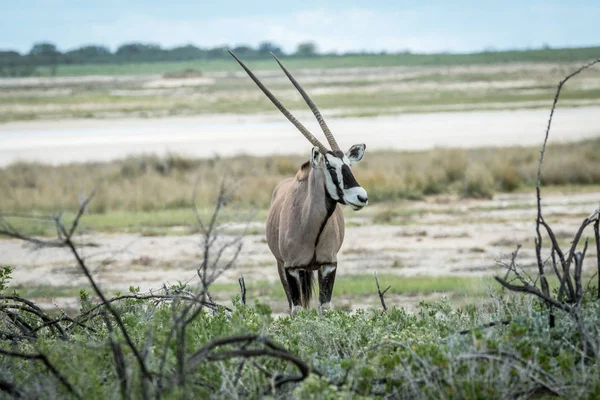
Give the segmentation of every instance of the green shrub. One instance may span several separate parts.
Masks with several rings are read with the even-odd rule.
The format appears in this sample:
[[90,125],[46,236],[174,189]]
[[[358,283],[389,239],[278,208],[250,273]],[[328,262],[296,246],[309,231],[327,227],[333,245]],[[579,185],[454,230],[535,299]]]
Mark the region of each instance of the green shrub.
[[[600,387],[600,377],[596,355],[579,352],[581,337],[579,326],[567,316],[559,313],[555,330],[551,333],[547,327],[548,315],[543,305],[525,297],[503,297],[500,293],[493,305],[471,305],[455,309],[445,300],[421,303],[415,315],[393,306],[383,313],[380,309],[358,310],[353,312],[333,311],[320,315],[314,311],[303,311],[296,318],[272,316],[270,308],[263,304],[241,305],[238,297],[234,298],[232,311],[203,312],[190,323],[185,339],[185,352],[188,356],[214,339],[254,333],[267,337],[308,364],[315,371],[299,383],[289,383],[275,391],[272,379],[260,370],[283,374],[298,374],[298,369],[290,362],[268,356],[245,360],[236,358],[214,362],[206,361],[187,371],[184,384],[170,385],[177,369],[177,338],[170,335],[176,313],[184,306],[176,302],[158,304],[134,298],[114,303],[134,343],[145,350],[147,366],[157,375],[161,364],[167,377],[159,393],[156,381],[150,385],[150,392],[165,398],[256,398],[267,396],[278,398],[370,398],[379,396],[395,398],[512,398],[538,390],[541,381],[561,393],[576,398],[594,398]],[[0,348],[26,352],[43,352],[60,373],[86,398],[115,398],[120,396],[114,358],[109,345],[109,333],[101,317],[86,321],[86,327],[72,328],[68,341],[42,331],[34,344],[27,341],[0,344]],[[66,397],[65,389],[40,362],[0,356],[0,365],[4,382],[13,383],[29,397],[44,398]],[[139,366],[118,330],[115,335],[122,347],[128,380],[128,394],[133,398],[142,398]],[[600,305],[588,297],[584,303],[583,322],[587,333],[596,341],[600,336]],[[511,317],[511,324],[481,328],[482,323]],[[82,313],[92,306],[89,294],[82,292]],[[9,325],[0,318],[0,332],[5,332]],[[225,346],[218,351],[234,350],[237,346]],[[246,344],[241,348],[257,348],[256,344]],[[463,329],[472,329],[466,334],[457,334]]]

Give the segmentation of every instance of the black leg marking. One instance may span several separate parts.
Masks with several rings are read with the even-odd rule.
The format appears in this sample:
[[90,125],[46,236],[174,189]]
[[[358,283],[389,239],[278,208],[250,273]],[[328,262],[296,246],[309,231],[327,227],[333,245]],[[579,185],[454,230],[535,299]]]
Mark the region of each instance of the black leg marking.
[[337,267],[336,265],[324,265],[319,268],[318,272],[319,286],[319,302],[321,306],[330,303],[332,295],[333,288],[335,280]]
[[301,299],[300,282],[299,278],[298,271],[291,272],[286,269],[285,273],[289,289],[290,297],[291,302],[292,306],[301,306]]
[[283,262],[278,262],[278,266],[277,266],[279,277],[280,275],[280,280],[284,289],[285,294],[288,301],[288,306],[291,311],[292,305],[289,286],[287,280],[285,273],[285,270],[283,266]]

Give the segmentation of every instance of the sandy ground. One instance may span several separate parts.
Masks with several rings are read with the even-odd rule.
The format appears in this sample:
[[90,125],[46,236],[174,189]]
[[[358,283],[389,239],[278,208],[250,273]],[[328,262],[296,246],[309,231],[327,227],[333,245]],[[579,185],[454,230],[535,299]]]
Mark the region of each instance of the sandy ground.
[[[347,213],[348,225],[345,242],[339,257],[338,275],[369,274],[376,270],[379,274],[397,274],[403,276],[431,276],[440,275],[483,276],[502,272],[498,261],[507,260],[517,243],[521,243],[520,264],[527,267],[533,265],[535,255],[533,246],[535,209],[534,194],[497,195],[494,200],[465,200],[452,197],[436,197],[423,201],[405,203],[406,208],[423,210],[393,219],[387,225],[375,225],[370,217],[351,212]],[[131,234],[95,234],[78,237],[79,242],[93,243],[92,247],[82,247],[81,252],[103,288],[125,290],[131,285],[140,286],[142,290],[156,289],[167,283],[197,281],[196,271],[202,260],[199,236],[161,236],[147,237]],[[35,249],[17,240],[0,240],[1,263],[15,266],[13,285],[22,286],[43,286],[80,287],[86,284],[86,279],[76,266],[72,255],[65,249]],[[543,197],[546,220],[551,223],[558,238],[566,245],[582,221],[600,202],[600,192],[563,195],[554,194]],[[235,282],[242,273],[247,281],[258,280],[279,281],[274,262],[262,233],[245,236],[243,249],[236,266],[221,277],[219,282]],[[595,246],[589,246],[586,268],[595,269]],[[593,237],[592,227],[583,235]]]
[[[300,133],[279,114],[258,116],[229,116],[179,117],[159,119],[99,120],[75,120],[7,123],[0,125],[0,166],[21,160],[36,161],[53,164],[77,161],[105,161],[133,154],[170,152],[197,157],[211,157],[215,155],[295,153],[309,152],[309,147]],[[451,112],[428,113],[366,118],[351,118],[329,119],[328,124],[343,147],[362,142],[366,142],[370,150],[413,150],[444,146],[464,147],[522,145],[538,145],[541,141],[548,116],[548,109],[536,110]],[[597,136],[600,132],[600,107],[559,108],[553,124],[552,142],[571,141]],[[301,118],[316,135],[319,130],[311,115],[302,114]]]

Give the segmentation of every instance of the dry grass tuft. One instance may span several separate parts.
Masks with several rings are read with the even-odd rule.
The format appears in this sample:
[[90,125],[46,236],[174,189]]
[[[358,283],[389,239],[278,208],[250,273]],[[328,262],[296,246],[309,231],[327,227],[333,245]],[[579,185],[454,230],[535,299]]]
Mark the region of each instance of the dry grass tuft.
[[[117,211],[144,211],[191,208],[193,187],[197,186],[197,203],[200,208],[210,207],[222,176],[240,183],[232,201],[246,207],[267,208],[270,201],[273,188],[285,177],[293,176],[306,157],[294,156],[261,157],[241,156],[229,158],[191,159],[172,154],[165,157],[150,155],[130,157],[110,163],[91,163],[50,166],[33,163],[15,163],[0,170],[0,211],[35,211],[44,212],[76,209],[82,197],[95,186],[98,192],[88,211],[95,213],[105,213]],[[373,203],[403,199],[419,199],[427,195],[450,193],[467,197],[490,198],[498,191],[509,192],[525,185],[534,185],[538,153],[538,148],[509,147],[504,148],[454,149],[439,149],[415,152],[371,152],[354,170],[357,180],[366,188]],[[600,138],[576,143],[549,146],[547,156],[549,161],[545,167],[542,179],[546,185],[579,185],[600,184]]]

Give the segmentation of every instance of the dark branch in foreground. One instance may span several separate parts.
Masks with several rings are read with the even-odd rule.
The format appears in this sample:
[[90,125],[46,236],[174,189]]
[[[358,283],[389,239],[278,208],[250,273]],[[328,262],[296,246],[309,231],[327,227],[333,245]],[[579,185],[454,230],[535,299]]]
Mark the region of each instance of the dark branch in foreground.
[[240,286],[241,296],[241,303],[245,305],[246,303],[246,288],[244,279],[243,275],[241,275],[238,281]]
[[521,375],[526,376],[539,385],[543,387],[546,391],[554,396],[561,397],[563,396],[559,389],[555,378],[542,369],[533,365],[520,357],[513,354],[501,351],[488,351],[486,352],[465,354],[461,355],[456,358],[457,361],[478,360],[483,360],[511,365],[511,367],[517,370]]
[[385,290],[381,291],[380,287],[376,273],[374,273],[375,277],[376,284],[379,298],[384,312],[385,310],[386,312],[387,308],[384,298],[385,293],[391,288],[391,285],[388,286]]
[[132,351],[139,365],[143,375],[147,379],[151,379],[151,375],[146,365],[128,332],[119,314],[111,305],[108,300],[98,286],[80,255],[71,239],[71,237],[75,231],[81,217],[94,194],[93,191],[90,196],[84,200],[79,209],[77,215],[68,231],[58,217],[55,221],[58,231],[63,235],[65,244],[71,251],[79,266],[91,285],[96,295],[100,298],[102,303],[113,317],[128,346]]
[[14,398],[21,398],[25,397],[25,393],[21,390],[15,385],[6,381],[5,381],[0,378],[0,391],[4,392],[13,397]]
[[476,330],[484,329],[497,326],[502,326],[510,324],[513,321],[510,319],[506,319],[504,320],[494,321],[483,324],[471,329],[467,329],[459,331],[457,334],[460,335],[465,335],[471,333]]
[[5,356],[29,360],[36,360],[42,362],[46,367],[60,382],[69,392],[77,398],[80,399],[81,397],[70,383],[56,368],[49,360],[45,355],[41,353],[35,354],[24,353],[5,350],[0,348],[0,354]]
[[600,223],[600,218],[599,216],[594,224],[594,230],[596,246],[597,266],[597,280],[598,278],[597,287],[597,299],[600,299],[600,231],[599,227]]
[[[266,357],[270,357],[279,359],[293,363],[298,369],[300,373],[296,375],[276,373],[269,373],[273,378],[273,384],[276,389],[287,383],[292,382],[299,382],[307,378],[310,373],[314,373],[322,377],[322,374],[312,369],[308,364],[298,357],[272,341],[268,338],[259,335],[251,334],[243,335],[217,339],[210,342],[189,356],[187,362],[188,368],[193,369],[205,361],[221,361],[239,357],[247,358]],[[220,347],[234,345],[236,344],[245,346],[237,349],[217,351]],[[250,349],[246,348],[250,344],[255,344],[262,345],[262,348],[254,348]]]
[[[600,58],[581,67],[567,76],[559,82],[552,105],[539,158],[537,173],[536,186],[537,214],[536,223],[536,233],[535,248],[538,271],[538,275],[541,285],[541,292],[544,298],[550,298],[550,288],[546,277],[544,261],[542,259],[542,244],[541,225],[545,226],[553,242],[553,247],[563,259],[562,254],[559,249],[548,225],[544,222],[542,214],[541,197],[541,183],[542,167],[547,144],[554,114],[562,88],[567,81],[600,61]],[[575,240],[567,261],[563,263],[563,280],[565,279],[571,293],[572,287],[568,271],[575,248],[579,240],[580,233]],[[550,306],[550,319],[549,321],[550,327],[554,327],[554,315]],[[583,231],[584,225],[579,232]],[[562,281],[561,286],[565,285]]]
[[[131,366],[127,364],[123,344],[132,352],[141,373],[141,398],[150,398],[152,385],[157,391],[156,395],[159,399],[166,388],[161,384],[170,373],[164,374],[167,354],[173,351],[171,340],[175,339],[175,372],[169,380],[184,386],[186,377],[198,362],[212,362],[240,358],[270,357],[290,362],[299,368],[300,374],[288,374],[272,373],[273,387],[279,387],[288,382],[297,382],[306,378],[312,370],[305,362],[268,339],[256,336],[250,341],[237,348],[228,347],[218,352],[205,346],[202,358],[187,356],[185,340],[186,330],[190,323],[206,309],[218,312],[233,310],[213,302],[208,292],[209,286],[226,270],[232,267],[240,253],[244,232],[216,247],[222,228],[218,221],[218,214],[227,202],[229,193],[223,181],[214,211],[208,222],[203,222],[197,209],[194,210],[202,232],[203,260],[197,272],[202,284],[199,292],[193,293],[179,287],[173,288],[163,287],[164,293],[135,293],[107,298],[99,287],[72,239],[94,193],[83,201],[73,221],[68,227],[63,224],[60,214],[43,220],[54,222],[58,238],[53,240],[32,239],[14,229],[0,214],[0,232],[34,244],[39,247],[65,247],[70,250],[80,270],[84,273],[100,302],[75,317],[70,317],[65,314],[53,319],[34,303],[16,295],[0,296],[0,312],[8,317],[11,331],[0,331],[0,339],[13,341],[24,340],[36,341],[39,330],[46,329],[67,341],[74,328],[80,327],[92,333],[99,333],[97,326],[91,324],[92,320],[102,316],[109,337],[107,347],[111,350],[115,375],[118,380],[121,397],[130,398]],[[152,332],[148,333],[146,344],[140,351],[131,336],[114,304],[123,300],[153,301],[157,304],[172,302],[174,315],[174,323],[163,348],[159,350],[162,354],[157,372],[148,370],[147,358],[150,352]],[[62,384],[76,397],[80,397],[74,388],[49,360],[45,354],[31,354],[0,350],[1,355],[41,361]],[[22,393],[9,382],[0,381],[0,390],[18,397]],[[242,276],[240,283],[243,304],[246,302],[246,287]],[[194,385],[207,388],[213,387],[194,378]],[[229,249],[231,254],[225,252]]]

